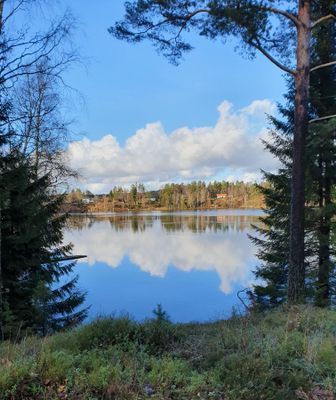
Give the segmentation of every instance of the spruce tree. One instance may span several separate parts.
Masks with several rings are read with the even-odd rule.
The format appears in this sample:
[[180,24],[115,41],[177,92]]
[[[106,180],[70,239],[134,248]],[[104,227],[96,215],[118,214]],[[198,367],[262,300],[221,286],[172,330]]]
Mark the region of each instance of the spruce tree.
[[66,283],[64,278],[73,274],[74,263],[63,261],[71,252],[71,245],[62,245],[65,216],[59,213],[61,204],[63,200],[62,196],[50,193],[50,185],[49,176],[36,177],[35,170],[20,154],[15,152],[2,159],[1,174],[1,208],[2,212],[1,225],[2,303],[3,318],[2,323],[4,337],[29,330],[43,335],[80,322],[86,317],[86,309],[76,310],[83,303],[85,295],[76,288],[78,278],[74,276]]
[[292,135],[293,120],[292,105],[291,91],[287,96],[287,103],[286,107],[278,105],[278,110],[283,119],[269,117],[273,126],[271,133],[272,140],[264,143],[265,149],[273,154],[282,163],[277,173],[268,173],[263,171],[264,179],[268,185],[260,185],[259,189],[265,198],[265,216],[261,217],[261,224],[254,227],[257,233],[257,236],[251,236],[252,241],[256,244],[258,250],[257,255],[261,263],[255,272],[255,277],[263,283],[255,285],[251,294],[253,301],[263,308],[276,306],[282,303],[286,298],[287,294],[289,247],[289,225],[290,195],[291,157]]

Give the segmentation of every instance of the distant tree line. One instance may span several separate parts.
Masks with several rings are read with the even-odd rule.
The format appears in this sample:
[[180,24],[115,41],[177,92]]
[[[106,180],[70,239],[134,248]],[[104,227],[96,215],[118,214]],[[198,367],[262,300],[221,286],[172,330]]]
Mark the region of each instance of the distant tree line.
[[159,195],[160,206],[176,209],[191,209],[216,207],[233,208],[261,208],[263,205],[263,196],[259,189],[259,185],[252,183],[246,183],[241,181],[231,182],[223,181],[219,182],[215,181],[207,184],[204,182],[199,181],[186,184],[167,184],[160,190]]
[[93,195],[90,191],[86,190],[74,189],[67,194],[65,202],[73,206],[67,209],[81,211],[117,211],[129,209],[148,209],[161,208],[171,210],[177,210],[219,208],[262,208],[264,204],[263,195],[260,189],[264,184],[259,185],[255,183],[218,181],[207,183],[200,181],[196,181],[189,183],[172,183],[166,184],[160,189],[156,191],[146,191],[144,184],[134,184],[129,188],[124,188],[120,186],[116,186],[107,194]]

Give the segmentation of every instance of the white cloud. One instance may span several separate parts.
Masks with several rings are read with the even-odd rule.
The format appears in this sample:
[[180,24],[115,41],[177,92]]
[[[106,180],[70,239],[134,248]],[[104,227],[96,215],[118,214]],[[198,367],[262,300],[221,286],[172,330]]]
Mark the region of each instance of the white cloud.
[[260,183],[262,176],[261,178],[261,173],[255,172],[246,172],[242,174],[234,174],[227,176],[226,180],[229,182],[234,182],[238,180],[241,180],[245,182],[254,183],[256,182]]
[[85,179],[85,185],[92,191],[99,191],[110,188],[116,184],[128,184],[138,182],[157,184],[173,180],[211,179],[230,170],[238,177],[246,177],[256,176],[260,169],[272,170],[276,168],[276,162],[273,157],[264,150],[260,139],[267,137],[265,113],[271,113],[274,109],[274,104],[268,100],[256,100],[246,107],[238,111],[234,111],[231,103],[225,101],[218,107],[219,115],[218,120],[214,126],[190,128],[182,127],[168,134],[160,122],[150,123],[128,138],[124,146],[120,145],[114,136],[107,135],[98,140],[92,141],[86,138],[82,140],[71,143],[68,150],[68,155],[72,167],[78,170]]
[[257,100],[253,101],[250,105],[242,109],[241,111],[250,115],[254,115],[258,114],[264,116],[265,112],[267,114],[271,114],[275,112],[276,108],[275,104],[269,100],[268,99],[265,99],[261,100]]

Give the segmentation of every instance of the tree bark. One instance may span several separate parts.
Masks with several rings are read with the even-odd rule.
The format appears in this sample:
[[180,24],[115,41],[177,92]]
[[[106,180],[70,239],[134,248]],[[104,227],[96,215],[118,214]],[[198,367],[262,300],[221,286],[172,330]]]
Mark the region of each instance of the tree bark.
[[289,262],[288,283],[288,300],[289,304],[304,303],[305,283],[304,237],[304,215],[305,195],[304,191],[305,185],[305,145],[308,128],[309,81],[310,79],[310,41],[311,31],[310,0],[299,0],[297,36],[297,70],[295,76],[295,118],[293,148],[292,182],[290,226]]

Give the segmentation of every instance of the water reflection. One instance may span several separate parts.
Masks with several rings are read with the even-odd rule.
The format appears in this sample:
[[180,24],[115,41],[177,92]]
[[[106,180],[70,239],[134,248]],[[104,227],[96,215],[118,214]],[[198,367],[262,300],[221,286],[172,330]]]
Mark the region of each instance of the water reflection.
[[[247,235],[251,230],[251,224],[258,224],[258,217],[255,212],[238,215],[222,212],[204,213],[186,213],[162,214],[158,213],[130,215],[92,216],[73,216],[69,222],[69,228],[65,234],[66,241],[71,241],[74,245],[74,253],[79,254],[86,254],[88,258],[79,262],[93,266],[105,265],[115,270],[124,269],[128,276],[130,288],[130,296],[138,297],[142,301],[142,295],[131,289],[134,270],[129,270],[130,266],[137,268],[151,277],[166,278],[171,269],[183,273],[188,272],[192,282],[192,274],[203,272],[203,284],[208,279],[213,283],[213,272],[219,279],[217,286],[212,288],[213,291],[220,290],[223,296],[234,295],[237,289],[250,285],[252,278],[251,270],[256,264],[254,249]],[[124,304],[115,304],[113,309],[125,309]],[[155,305],[160,300],[153,298],[151,302]],[[187,296],[189,288],[187,284],[184,288]],[[170,293],[171,297],[176,297],[176,293]],[[125,276],[121,284],[125,286]],[[225,308],[223,298],[221,307]],[[203,319],[195,314],[197,319]],[[169,292],[165,295],[169,299]],[[217,306],[213,309],[220,310]]]
[[114,231],[132,230],[135,233],[144,231],[148,228],[152,228],[155,223],[159,223],[164,231],[170,232],[183,231],[188,230],[197,233],[203,233],[207,231],[233,231],[242,232],[249,228],[253,224],[259,224],[259,212],[256,212],[257,215],[239,215],[223,214],[209,215],[198,213],[172,213],[166,214],[162,213],[142,214],[119,214],[107,216],[107,214],[85,215],[72,215],[68,222],[68,228],[74,230],[81,230],[90,228],[95,224],[108,221]]

